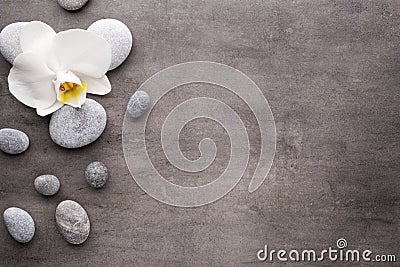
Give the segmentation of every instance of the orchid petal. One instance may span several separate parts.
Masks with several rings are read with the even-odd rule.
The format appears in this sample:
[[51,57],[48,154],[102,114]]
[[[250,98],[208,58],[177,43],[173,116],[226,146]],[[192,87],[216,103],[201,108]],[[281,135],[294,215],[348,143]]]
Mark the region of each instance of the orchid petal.
[[36,109],[38,115],[41,116],[46,116],[56,111],[61,108],[64,104],[58,101],[56,101],[53,105],[47,108],[43,109]]
[[111,90],[111,85],[106,75],[98,79],[83,75],[79,75],[82,81],[87,83],[87,93],[98,95],[104,95],[108,94]]
[[56,75],[46,65],[41,57],[31,52],[19,54],[14,62],[14,66],[12,68],[8,77],[9,89],[12,95],[14,95],[19,101],[28,106],[35,108],[43,109],[52,105],[56,99],[56,94],[53,88],[52,78]]
[[100,78],[105,75],[111,63],[111,47],[109,43],[94,33],[85,30],[77,29],[73,29],[58,33],[54,38],[53,47],[56,55],[59,60],[61,69],[82,73],[82,74],[96,78]]
[[56,32],[48,25],[42,22],[38,21],[33,21],[24,26],[21,31],[20,36],[20,41],[21,47],[23,52],[33,52],[42,57],[43,60],[52,71],[57,72],[59,69],[59,62],[53,50],[53,42]]
[[22,28],[20,35],[20,44],[23,52],[25,52],[41,50],[48,47],[52,45],[53,39],[56,33],[50,26],[42,22],[38,21],[32,21]]

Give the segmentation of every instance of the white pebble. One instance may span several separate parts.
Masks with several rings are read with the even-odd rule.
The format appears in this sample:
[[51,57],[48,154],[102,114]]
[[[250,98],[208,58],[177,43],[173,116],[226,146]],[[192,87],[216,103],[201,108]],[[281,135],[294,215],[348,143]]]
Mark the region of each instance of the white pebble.
[[148,109],[150,105],[150,97],[146,92],[142,91],[136,91],[131,97],[128,103],[127,108],[127,112],[134,118],[138,118],[144,114]]
[[19,154],[24,152],[28,149],[30,141],[29,142],[29,137],[23,132],[15,129],[5,128],[0,130],[0,150],[6,153],[14,155]]
[[29,213],[22,209],[15,207],[10,207],[4,211],[3,216],[4,222],[7,229],[11,236],[17,241],[21,243],[27,243],[33,239],[35,232],[35,225],[34,221],[32,217]]
[[129,29],[125,24],[118,20],[112,19],[102,19],[95,22],[89,26],[88,30],[97,34],[102,37],[111,44],[112,55],[111,64],[109,70],[113,70],[119,66],[125,61],[128,56],[130,52],[132,47],[133,39],[132,35]]
[[66,10],[70,11],[74,11],[79,9],[83,7],[88,1],[89,0],[57,0],[60,6]]
[[47,196],[51,196],[55,194],[59,191],[60,185],[59,179],[56,176],[52,175],[41,175],[34,180],[34,186],[37,191],[38,192],[43,195]]
[[0,51],[4,58],[12,65],[15,59],[22,51],[20,44],[20,39],[19,37],[21,29],[29,22],[16,22],[6,26],[1,32],[0,35]]

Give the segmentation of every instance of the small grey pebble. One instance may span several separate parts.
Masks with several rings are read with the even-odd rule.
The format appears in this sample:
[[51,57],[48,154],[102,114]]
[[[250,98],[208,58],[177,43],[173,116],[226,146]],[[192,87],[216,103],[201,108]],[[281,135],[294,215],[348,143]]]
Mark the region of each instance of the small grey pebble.
[[9,154],[13,154],[13,155],[22,153],[28,149],[29,145],[29,137],[23,132],[18,130],[7,128],[5,128],[0,130],[0,149],[4,152]]
[[74,11],[79,9],[83,7],[88,1],[89,0],[57,0],[59,5],[66,10],[70,11]]
[[95,161],[97,162],[93,162],[88,165],[85,171],[85,178],[87,182],[90,186],[95,188],[99,188],[103,187],[106,183],[108,179],[108,170],[105,164],[104,163]]
[[41,175],[34,180],[34,186],[37,191],[38,192],[43,195],[47,196],[51,196],[57,193],[60,187],[60,183],[58,178],[56,176],[52,175]]
[[127,107],[127,111],[133,118],[137,118],[144,114],[146,112],[150,105],[150,98],[148,94],[146,92],[142,91],[136,91],[131,97],[128,103]]
[[132,47],[133,39],[131,32],[127,26],[122,22],[118,20],[114,19],[102,19],[95,22],[89,26],[88,30],[97,34],[103,38],[110,43],[112,55],[111,64],[108,70],[112,70],[116,68],[124,62],[128,56],[130,52]]
[[72,244],[81,244],[86,241],[89,235],[90,231],[90,223],[89,218],[85,210],[81,205],[74,201],[70,200],[65,200],[58,204],[55,214],[56,221],[57,227],[60,233],[66,241]]
[[11,236],[17,241],[21,243],[26,243],[32,240],[35,232],[35,224],[30,214],[24,210],[16,207],[10,207],[4,211],[3,218],[7,229]]
[[22,50],[20,44],[20,37],[19,39],[21,29],[26,25],[29,23],[27,22],[16,22],[6,26],[1,32],[0,35],[0,51],[3,56],[9,63],[13,64],[14,61],[17,56],[22,53]]
[[85,103],[83,104],[81,108],[75,108],[68,105],[65,105],[53,114],[50,121],[49,128],[50,136],[55,143],[66,148],[78,148],[89,144],[98,139],[105,129],[107,118],[106,112],[102,105],[91,99],[86,99]]

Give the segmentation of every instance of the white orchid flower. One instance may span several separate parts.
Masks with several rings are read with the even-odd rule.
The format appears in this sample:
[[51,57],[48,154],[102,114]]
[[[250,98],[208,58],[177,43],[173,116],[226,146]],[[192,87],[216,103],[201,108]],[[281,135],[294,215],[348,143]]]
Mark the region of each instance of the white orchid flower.
[[80,108],[85,101],[87,93],[105,95],[111,91],[111,84],[105,74],[111,63],[111,47],[109,43],[94,33],[79,29],[73,29],[57,33],[48,25],[42,22],[36,21],[28,23],[20,32],[20,43],[23,53],[17,56],[8,77],[9,90],[19,101],[28,106],[36,109],[38,115],[45,116],[56,111],[65,104]]

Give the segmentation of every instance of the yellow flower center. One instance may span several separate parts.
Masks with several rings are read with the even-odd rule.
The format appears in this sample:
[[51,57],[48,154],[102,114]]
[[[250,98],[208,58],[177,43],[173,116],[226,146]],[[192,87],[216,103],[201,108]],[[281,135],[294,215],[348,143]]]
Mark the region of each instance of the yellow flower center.
[[78,100],[80,95],[85,92],[87,88],[87,84],[84,82],[82,82],[82,86],[78,84],[70,82],[65,82],[60,85],[59,91],[60,89],[60,102],[64,103],[64,104],[68,102],[71,98],[72,99]]

